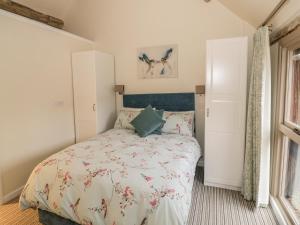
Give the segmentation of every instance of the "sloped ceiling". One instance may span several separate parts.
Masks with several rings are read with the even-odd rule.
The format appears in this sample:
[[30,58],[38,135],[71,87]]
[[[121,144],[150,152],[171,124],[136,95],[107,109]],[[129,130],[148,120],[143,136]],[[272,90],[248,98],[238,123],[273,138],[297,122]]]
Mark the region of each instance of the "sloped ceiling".
[[[274,8],[279,2],[281,0],[218,0],[220,2],[226,7],[230,9],[234,13],[252,25],[258,27],[267,17]],[[36,10],[56,17],[64,20],[68,14],[73,5],[77,3],[78,0],[13,0],[16,2],[23,4]],[[217,0],[211,0],[216,2]],[[200,0],[198,1],[204,1]]]
[[258,27],[265,20],[275,7],[280,1],[281,0],[219,0],[222,4],[228,8],[233,12],[246,21],[252,25],[256,27]]
[[64,20],[73,4],[75,4],[76,0],[14,0],[14,1],[29,7],[40,12],[56,17],[60,19]]

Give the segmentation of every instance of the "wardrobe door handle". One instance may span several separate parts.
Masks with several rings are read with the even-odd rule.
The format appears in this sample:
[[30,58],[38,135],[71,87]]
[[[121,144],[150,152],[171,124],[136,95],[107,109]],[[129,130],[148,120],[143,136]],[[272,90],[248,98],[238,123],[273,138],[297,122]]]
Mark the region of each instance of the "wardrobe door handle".
[[95,113],[96,109],[96,104],[93,104],[93,110]]

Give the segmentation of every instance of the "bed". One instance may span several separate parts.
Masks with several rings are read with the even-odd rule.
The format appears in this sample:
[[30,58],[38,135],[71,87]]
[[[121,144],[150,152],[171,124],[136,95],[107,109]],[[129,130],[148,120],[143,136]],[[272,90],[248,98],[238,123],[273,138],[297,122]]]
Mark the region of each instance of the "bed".
[[[96,225],[186,225],[191,201],[191,195],[196,165],[201,153],[199,145],[195,138],[174,134],[151,135],[145,138],[140,138],[133,130],[123,129],[113,129],[86,141],[69,147],[51,156],[36,166],[23,190],[20,200],[20,209],[38,208],[40,220],[45,225],[75,224]],[[145,107],[148,103],[157,108],[171,108],[175,111],[194,110],[194,94],[162,94],[159,98],[156,94],[151,96],[131,95],[124,96],[123,103],[125,107]],[[170,106],[170,98],[178,100]],[[162,101],[167,102],[169,106],[162,104]]]

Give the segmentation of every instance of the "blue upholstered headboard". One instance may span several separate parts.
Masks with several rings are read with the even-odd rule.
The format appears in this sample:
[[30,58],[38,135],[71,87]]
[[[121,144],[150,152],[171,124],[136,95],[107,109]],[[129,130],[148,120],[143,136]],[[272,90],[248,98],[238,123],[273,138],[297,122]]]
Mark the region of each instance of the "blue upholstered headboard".
[[195,97],[194,93],[162,93],[158,94],[135,94],[123,95],[123,106],[125,107],[138,108],[143,108],[148,106],[149,105],[157,109],[163,109],[166,111],[191,111],[195,110]]

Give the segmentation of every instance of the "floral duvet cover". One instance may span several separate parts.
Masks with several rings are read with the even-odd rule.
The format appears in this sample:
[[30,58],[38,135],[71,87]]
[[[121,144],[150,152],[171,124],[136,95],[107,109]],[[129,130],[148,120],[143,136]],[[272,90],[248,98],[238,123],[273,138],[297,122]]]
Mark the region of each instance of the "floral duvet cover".
[[132,130],[120,129],[112,129],[92,139],[69,147],[51,156],[36,166],[25,186],[20,199],[20,208],[25,209],[31,207],[46,210],[73,221],[79,224],[92,225],[186,225],[190,206],[192,189],[196,164],[200,156],[200,148],[196,140],[192,137],[182,136],[175,134],[151,135],[145,138],[140,138]]

